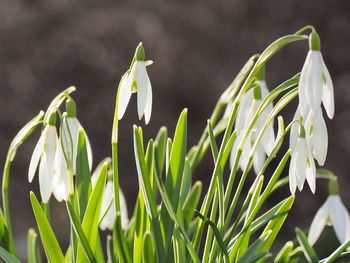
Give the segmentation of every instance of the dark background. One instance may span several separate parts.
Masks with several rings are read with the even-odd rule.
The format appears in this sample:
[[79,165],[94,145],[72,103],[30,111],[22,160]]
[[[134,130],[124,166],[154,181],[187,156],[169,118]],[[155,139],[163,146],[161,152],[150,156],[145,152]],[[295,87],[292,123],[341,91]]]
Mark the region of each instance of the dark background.
[[[308,24],[314,25],[320,34],[322,43],[322,52],[335,86],[336,114],[334,120],[327,121],[329,134],[329,152],[325,167],[335,172],[340,178],[343,201],[350,208],[349,194],[350,120],[349,104],[350,100],[350,4],[349,0],[329,1],[286,0],[260,1],[245,0],[237,1],[100,1],[38,0],[26,1],[0,0],[0,11],[0,161],[4,163],[8,147],[13,137],[22,126],[42,109],[46,108],[53,97],[71,84],[78,88],[73,97],[77,100],[79,118],[90,138],[94,153],[94,164],[110,153],[110,140],[116,90],[119,79],[129,66],[135,48],[140,40],[144,42],[147,59],[152,59],[155,63],[147,69],[152,82],[154,99],[151,123],[147,126],[137,120],[136,99],[133,98],[121,123],[120,133],[121,185],[132,208],[138,188],[132,145],[132,124],[136,123],[143,126],[146,138],[154,137],[160,126],[166,125],[172,135],[178,115],[185,106],[189,109],[189,145],[196,143],[217,100],[247,59],[253,54],[261,51],[269,44],[280,36],[291,33]],[[37,188],[37,178],[31,186],[27,181],[27,171],[31,154],[40,133],[36,132],[19,150],[14,163],[10,180],[10,202],[17,249],[23,259],[26,254],[26,239],[27,229],[36,225],[30,208],[29,191]],[[308,48],[307,41],[290,45],[276,56],[267,66],[267,84],[272,88],[301,70]],[[288,222],[282,231],[286,240],[292,238],[295,225],[306,227],[311,223],[312,217],[327,196],[325,182],[318,182],[318,191],[314,197],[305,185],[305,191],[298,194]],[[53,201],[53,214],[55,229],[61,241],[65,240],[68,231],[66,211],[63,205]],[[211,158],[198,169],[195,178],[208,182],[212,171]],[[289,191],[287,186],[278,197],[288,196]],[[292,116],[295,105],[285,115]]]

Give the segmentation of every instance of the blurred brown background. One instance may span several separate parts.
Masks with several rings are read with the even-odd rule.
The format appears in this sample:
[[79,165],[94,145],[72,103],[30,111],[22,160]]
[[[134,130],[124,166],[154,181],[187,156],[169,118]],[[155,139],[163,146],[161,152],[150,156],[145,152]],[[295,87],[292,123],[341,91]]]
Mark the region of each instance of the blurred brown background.
[[[144,42],[147,59],[153,59],[155,64],[148,68],[153,87],[154,101],[151,123],[144,129],[146,138],[153,137],[161,125],[166,125],[172,135],[179,112],[186,106],[189,110],[189,145],[196,143],[218,98],[248,58],[253,54],[261,51],[269,44],[280,36],[291,33],[308,24],[314,25],[320,33],[324,58],[333,78],[335,88],[336,112],[334,121],[327,121],[329,133],[329,154],[325,165],[339,176],[345,204],[350,208],[349,192],[350,122],[350,52],[350,4],[348,0],[326,1],[285,0],[259,1],[246,0],[196,1],[150,1],[34,0],[28,1],[0,0],[0,128],[0,162],[4,163],[8,147],[13,137],[24,124],[42,109],[46,108],[53,97],[71,84],[78,88],[73,97],[77,100],[79,118],[89,135],[94,152],[94,164],[110,153],[110,139],[117,84],[122,74],[127,70],[135,48],[140,40]],[[10,182],[10,201],[17,248],[22,258],[27,254],[25,249],[27,229],[35,225],[29,202],[29,191],[37,187],[37,179],[31,186],[27,181],[27,171],[31,154],[40,133],[36,132],[19,150],[13,167]],[[121,125],[120,146],[121,168],[121,184],[132,207],[138,187],[133,153],[131,132],[133,122],[145,126],[137,120],[135,97],[133,98]],[[271,88],[301,70],[308,48],[307,41],[291,45],[271,60],[267,67],[267,81]],[[313,196],[305,185],[305,192],[297,194],[297,199],[284,232],[286,239],[293,236],[294,226],[307,227],[316,211],[326,198],[326,184],[319,181],[317,195]],[[55,229],[62,242],[68,232],[64,205],[53,201],[53,214]],[[212,172],[211,159],[207,158],[210,165],[201,165],[194,178],[208,182]],[[285,196],[289,193],[287,186],[279,195]],[[286,112],[290,117],[293,112]]]

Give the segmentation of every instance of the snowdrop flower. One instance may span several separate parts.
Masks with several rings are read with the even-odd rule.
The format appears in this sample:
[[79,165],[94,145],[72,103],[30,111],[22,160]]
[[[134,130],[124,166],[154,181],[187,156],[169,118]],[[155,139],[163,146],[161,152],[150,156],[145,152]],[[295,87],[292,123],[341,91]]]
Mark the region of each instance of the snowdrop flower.
[[314,160],[309,147],[307,139],[305,137],[305,129],[301,124],[299,134],[294,149],[291,149],[291,158],[289,170],[289,186],[291,192],[294,196],[297,186],[300,191],[304,188],[303,187],[305,180],[306,179],[312,192],[315,193],[316,183],[316,170]]
[[73,184],[71,176],[68,171],[67,163],[64,155],[61,143],[59,142],[57,146],[57,148],[55,156],[55,169],[52,181],[53,181],[53,193],[56,199],[60,202],[63,200],[67,201],[69,197],[73,190],[73,188],[72,184]]
[[320,107],[322,102],[329,118],[332,119],[334,115],[334,97],[333,86],[331,78],[328,70],[324,62],[322,55],[320,51],[320,40],[318,35],[314,30],[310,35],[310,49],[303,67],[301,73],[299,85],[299,99],[301,108],[301,112],[302,116],[306,117],[309,106],[311,110],[315,115]]
[[350,239],[350,217],[348,212],[346,208],[342,202],[339,193],[338,186],[336,180],[331,180],[329,184],[330,188],[330,194],[326,201],[320,208],[316,214],[312,222],[309,232],[308,236],[308,240],[311,245],[315,244],[326,224],[329,225],[333,225],[334,230],[339,241],[343,243]]
[[131,94],[137,92],[137,104],[138,114],[139,120],[145,115],[145,122],[147,125],[151,117],[152,103],[152,92],[151,83],[147,73],[146,66],[149,65],[149,61],[145,61],[145,51],[141,42],[137,47],[134,58],[131,68],[127,73],[125,73],[121,80],[118,93],[118,119],[120,120],[123,116],[125,112],[131,96]]
[[[65,138],[71,138],[72,144],[72,149],[73,151],[71,155],[70,155],[72,159],[72,163],[73,173],[76,174],[76,161],[78,146],[79,135],[79,131],[82,129],[84,131],[85,135],[87,152],[90,171],[92,167],[92,151],[90,142],[88,137],[79,121],[76,116],[76,106],[75,102],[71,99],[66,100],[66,109],[67,113],[66,120],[62,128],[62,132],[64,133]],[[67,146],[65,150],[69,150],[70,146]]]
[[39,183],[41,196],[43,202],[47,203],[49,200],[54,188],[53,181],[54,174],[55,170],[55,163],[56,151],[59,143],[56,129],[55,125],[56,121],[56,113],[54,113],[50,116],[48,124],[47,123],[36,145],[32,155],[29,167],[28,178],[29,182],[32,182],[39,163]]
[[[248,90],[241,102],[241,104],[238,110],[235,126],[238,135],[231,152],[230,162],[232,168],[238,147],[250,123],[264,99],[269,94],[265,80],[258,80],[258,87]],[[269,104],[257,119],[255,126],[248,135],[245,143],[243,147],[241,158],[239,163],[242,170],[244,170],[247,164],[252,148],[268,118],[273,108],[272,104]],[[266,154],[270,154],[273,148],[275,142],[275,138],[273,126],[273,121],[271,121],[264,133],[253,157],[253,165],[255,173],[258,174],[262,167],[266,158]]]
[[308,140],[313,156],[317,161],[320,166],[324,165],[326,159],[328,147],[328,134],[326,125],[322,115],[322,110],[321,108],[315,113],[311,110],[305,122],[306,136]]
[[[114,225],[116,218],[115,202],[114,195],[114,187],[112,181],[108,181],[106,184],[102,200],[102,203],[100,212],[99,225],[101,230],[113,230]],[[121,222],[122,229],[125,230],[127,229],[129,220],[128,218],[128,214],[126,202],[124,195],[121,189],[119,187],[119,200],[120,204]],[[92,187],[94,188],[96,184],[99,174],[103,165],[106,161],[111,162],[111,158],[107,158],[101,162],[97,167],[94,172],[91,178]],[[108,173],[112,172],[109,169]]]

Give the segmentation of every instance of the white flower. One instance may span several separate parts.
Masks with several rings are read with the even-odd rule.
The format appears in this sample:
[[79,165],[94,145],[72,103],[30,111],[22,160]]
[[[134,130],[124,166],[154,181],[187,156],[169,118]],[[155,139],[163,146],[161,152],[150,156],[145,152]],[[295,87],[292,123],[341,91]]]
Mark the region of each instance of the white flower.
[[311,110],[305,122],[306,136],[308,140],[313,156],[317,161],[320,166],[324,165],[326,159],[328,147],[328,134],[326,124],[323,118],[321,108],[315,114]]
[[[114,195],[114,187],[112,181],[107,181],[103,195],[99,221],[100,223],[99,225],[101,230],[113,230],[114,225],[116,218],[115,202]],[[127,207],[125,198],[123,192],[119,187],[119,200],[120,204],[121,222],[122,229],[127,229],[129,221]],[[94,188],[96,184],[98,177],[102,167],[102,163],[109,162],[112,160],[109,158],[107,158],[99,164],[96,168],[94,172],[91,177],[92,188]]]
[[79,134],[80,130],[84,130],[87,153],[90,171],[92,167],[92,151],[90,142],[88,137],[85,131],[79,121],[76,117],[67,117],[67,126],[64,125],[62,130],[65,134],[66,138],[68,138],[69,134],[70,134],[72,141],[72,147],[73,151],[72,155],[73,159],[73,173],[76,174],[76,160],[78,148]]
[[[268,95],[268,91],[265,81],[261,80],[259,84],[261,94],[261,98],[254,99],[254,89],[249,89],[243,98],[239,107],[235,124],[235,128],[238,134],[231,152],[230,162],[232,168],[238,147],[250,123],[264,99]],[[272,103],[270,103],[259,116],[253,128],[248,135],[245,143],[243,147],[241,158],[239,164],[242,170],[244,170],[246,166],[252,149],[255,143],[273,108]],[[255,173],[258,174],[266,160],[266,154],[269,155],[274,147],[275,141],[275,137],[273,125],[273,121],[271,121],[262,135],[260,142],[253,157],[253,165]]]
[[320,208],[316,214],[313,220],[309,231],[308,238],[309,243],[312,245],[316,242],[326,224],[333,225],[336,235],[340,242],[343,243],[350,239],[350,219],[349,214],[347,210],[341,200],[339,195],[330,195],[325,202]]
[[316,170],[314,160],[310,151],[307,140],[306,141],[305,136],[299,136],[297,139],[296,144],[294,149],[291,149],[291,158],[289,170],[289,185],[291,193],[294,195],[297,187],[301,191],[303,187],[305,180],[306,179],[312,192],[315,192],[316,185],[315,180],[316,182]]
[[52,193],[53,189],[53,179],[55,168],[55,161],[57,145],[59,144],[56,128],[55,126],[48,124],[44,129],[34,150],[31,159],[29,167],[28,178],[29,182],[32,182],[39,162],[40,162],[39,169],[39,183],[41,196],[44,203],[48,202]]
[[151,117],[152,103],[152,90],[151,83],[146,70],[147,63],[144,59],[144,51],[142,43],[136,48],[135,60],[132,65],[131,70],[129,71],[122,77],[119,89],[118,100],[118,119],[120,120],[123,116],[125,112],[131,96],[131,94],[137,92],[137,102],[138,116],[140,120],[145,115],[145,122],[147,125]]
[[67,201],[69,197],[69,195],[72,191],[73,190],[71,186],[70,177],[68,170],[67,164],[63,151],[60,141],[57,146],[57,148],[55,158],[55,169],[53,179],[52,178],[53,184],[53,193],[56,199],[60,202],[63,200]]
[[334,99],[333,84],[328,70],[324,62],[321,52],[318,50],[309,50],[306,60],[302,69],[300,78],[299,87],[299,99],[301,108],[301,112],[302,116],[307,117],[307,112],[309,107],[315,114],[321,106],[321,102],[323,102],[324,107],[329,118],[332,119],[334,115]]
[[80,130],[83,130],[85,139],[89,168],[91,171],[93,161],[91,145],[88,137],[85,131],[76,116],[76,105],[73,99],[67,99],[66,104],[66,111],[67,111],[65,119],[62,124],[62,130],[64,149],[69,159],[72,159],[71,162],[74,174],[76,174],[76,162],[78,149],[79,135]]

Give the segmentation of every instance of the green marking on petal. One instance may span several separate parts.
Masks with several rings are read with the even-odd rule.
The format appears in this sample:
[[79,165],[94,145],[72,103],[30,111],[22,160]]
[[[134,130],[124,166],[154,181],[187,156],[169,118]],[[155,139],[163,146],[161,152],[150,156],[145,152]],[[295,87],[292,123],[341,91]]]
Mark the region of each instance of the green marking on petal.
[[134,93],[138,92],[137,91],[137,84],[135,80],[132,84],[131,88],[131,92]]
[[325,85],[327,83],[327,79],[324,73],[322,73],[322,80]]

